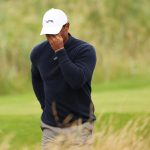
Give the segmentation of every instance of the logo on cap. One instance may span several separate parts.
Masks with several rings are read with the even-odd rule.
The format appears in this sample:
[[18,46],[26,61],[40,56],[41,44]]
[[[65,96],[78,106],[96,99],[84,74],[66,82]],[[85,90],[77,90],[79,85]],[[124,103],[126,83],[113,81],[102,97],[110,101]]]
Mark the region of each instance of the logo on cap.
[[52,20],[47,20],[46,23],[50,23],[48,22],[54,23],[54,21]]

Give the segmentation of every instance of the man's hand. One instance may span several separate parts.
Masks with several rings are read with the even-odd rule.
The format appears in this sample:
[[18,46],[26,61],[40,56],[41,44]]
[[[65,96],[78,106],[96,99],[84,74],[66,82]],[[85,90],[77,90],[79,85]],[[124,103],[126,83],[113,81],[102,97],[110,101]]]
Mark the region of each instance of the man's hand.
[[55,52],[60,50],[61,49],[65,48],[64,47],[63,39],[61,35],[59,34],[54,35],[46,34],[46,37],[48,41],[52,48]]

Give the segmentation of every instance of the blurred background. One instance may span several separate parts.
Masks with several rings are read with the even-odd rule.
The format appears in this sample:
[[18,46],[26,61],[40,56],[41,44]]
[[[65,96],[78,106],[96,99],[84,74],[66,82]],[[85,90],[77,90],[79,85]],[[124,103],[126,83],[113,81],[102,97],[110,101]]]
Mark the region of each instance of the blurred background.
[[[28,149],[38,149],[41,133],[39,128],[40,116],[41,110],[32,89],[31,81],[30,66],[31,65],[29,56],[32,49],[35,45],[45,40],[45,37],[39,35],[42,27],[42,18],[45,12],[51,8],[58,8],[64,10],[68,16],[70,24],[70,33],[75,37],[91,43],[96,48],[97,58],[97,63],[93,78],[92,87],[93,91],[92,96],[96,107],[95,112],[98,118],[100,115],[104,124],[101,124],[101,121],[97,121],[96,128],[99,132],[104,129],[103,125],[107,125],[119,130],[125,126],[130,121],[140,117],[145,126],[141,133],[145,133],[142,136],[148,135],[150,130],[148,126],[150,122],[150,57],[150,4],[149,0],[57,0],[53,1],[49,0],[27,0],[23,1],[19,0],[0,0],[0,79],[0,149],[19,149],[18,144]],[[145,150],[149,147],[148,142],[144,140]],[[108,125],[108,120],[112,120],[110,119],[116,120],[116,123],[111,123]],[[29,132],[35,133],[29,137]],[[30,147],[26,146],[30,142]],[[116,146],[114,149],[117,150]]]

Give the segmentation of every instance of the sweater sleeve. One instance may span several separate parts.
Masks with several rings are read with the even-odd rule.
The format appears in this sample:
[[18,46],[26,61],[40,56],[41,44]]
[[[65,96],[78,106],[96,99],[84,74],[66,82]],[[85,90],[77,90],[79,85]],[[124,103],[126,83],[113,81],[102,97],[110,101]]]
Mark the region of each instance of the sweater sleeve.
[[45,105],[45,104],[44,89],[42,80],[39,72],[37,68],[37,67],[32,64],[31,67],[31,76],[33,89],[37,98],[40,103],[42,109],[44,109]]
[[76,59],[72,62],[67,53],[65,49],[63,49],[57,52],[56,53],[61,71],[66,82],[74,89],[78,89],[82,87],[86,82],[92,78],[92,75],[95,67],[96,61],[96,56],[95,49],[91,46],[87,46],[86,48],[79,50],[78,57],[77,55]]

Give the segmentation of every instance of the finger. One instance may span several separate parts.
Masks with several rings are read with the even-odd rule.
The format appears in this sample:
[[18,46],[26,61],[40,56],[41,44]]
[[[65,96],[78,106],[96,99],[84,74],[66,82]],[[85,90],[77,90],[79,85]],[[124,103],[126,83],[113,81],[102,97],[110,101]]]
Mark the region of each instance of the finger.
[[52,36],[51,35],[50,40],[54,42],[60,40],[60,37],[59,37],[55,35],[56,36]]
[[56,35],[49,34],[46,34],[46,37],[51,38],[52,38]]
[[53,35],[47,35],[47,37],[48,41],[53,42],[55,39]]
[[58,38],[62,38],[61,34],[59,33],[55,36]]
[[59,34],[61,33],[53,35],[48,34],[50,35],[47,35],[49,41],[51,42],[55,42],[62,39],[62,36]]
[[60,31],[57,35],[61,37]]
[[60,35],[62,34],[58,34],[54,37],[58,40],[63,40],[62,36]]

